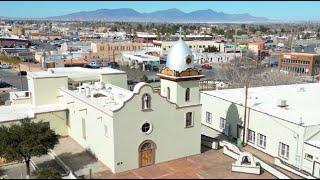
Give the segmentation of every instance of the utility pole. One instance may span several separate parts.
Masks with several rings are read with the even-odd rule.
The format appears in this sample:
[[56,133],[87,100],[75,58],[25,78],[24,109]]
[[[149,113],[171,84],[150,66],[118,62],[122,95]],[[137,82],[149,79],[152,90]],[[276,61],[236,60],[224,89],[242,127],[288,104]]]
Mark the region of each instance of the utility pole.
[[247,145],[246,144],[245,137],[247,125],[246,123],[247,119],[247,104],[248,88],[248,80],[246,79],[244,84],[245,92],[245,101],[244,112],[244,116],[243,123],[244,121],[243,130],[243,146]]
[[236,40],[238,38],[236,37],[237,35],[237,29],[235,29],[235,42],[234,55],[235,64],[237,67],[238,62],[237,64],[236,54],[237,42]]

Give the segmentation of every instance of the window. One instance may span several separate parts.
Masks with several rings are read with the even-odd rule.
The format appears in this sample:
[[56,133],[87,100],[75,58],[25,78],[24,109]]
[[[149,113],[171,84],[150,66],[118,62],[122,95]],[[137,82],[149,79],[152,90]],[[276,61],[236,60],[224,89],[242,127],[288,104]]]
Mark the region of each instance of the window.
[[248,130],[248,141],[252,143],[255,143],[255,132],[249,129]]
[[191,127],[193,126],[192,117],[192,112],[188,112],[187,114],[186,112],[186,122],[185,127],[188,127],[186,128]]
[[206,112],[206,121],[207,123],[212,124],[212,113],[208,112]]
[[167,87],[167,99],[170,100],[170,89],[171,88]]
[[141,130],[142,132],[148,134],[151,132],[152,128],[150,123],[146,122],[142,125]]
[[143,110],[150,109],[151,109],[151,99],[150,95],[146,94],[142,96],[142,108]]
[[185,101],[189,101],[190,99],[190,90],[191,89],[187,88],[185,94]]
[[220,129],[225,129],[226,123],[226,119],[225,119],[221,117],[220,118]]
[[289,158],[289,146],[285,144],[280,142],[279,145],[279,156],[284,158],[287,159]]
[[85,120],[86,119],[82,118],[82,135],[83,139],[86,139],[86,127]]
[[307,153],[305,153],[305,159],[309,161],[313,161],[313,156]]
[[257,142],[258,140],[258,146],[265,149],[266,147],[266,136],[263,135],[258,133],[258,137]]
[[108,126],[106,125],[104,125],[104,133],[105,137],[109,137],[108,130]]

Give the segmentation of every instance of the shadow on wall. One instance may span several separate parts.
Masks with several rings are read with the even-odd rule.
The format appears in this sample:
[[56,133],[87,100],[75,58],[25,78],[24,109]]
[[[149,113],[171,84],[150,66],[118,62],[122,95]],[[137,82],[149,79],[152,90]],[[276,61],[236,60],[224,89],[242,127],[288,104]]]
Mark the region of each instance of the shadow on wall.
[[240,126],[242,123],[242,119],[239,114],[239,112],[237,107],[233,102],[229,107],[227,111],[226,118],[226,123],[230,125],[230,132],[228,133],[231,133],[232,137],[236,138],[237,136],[237,127],[238,123]]

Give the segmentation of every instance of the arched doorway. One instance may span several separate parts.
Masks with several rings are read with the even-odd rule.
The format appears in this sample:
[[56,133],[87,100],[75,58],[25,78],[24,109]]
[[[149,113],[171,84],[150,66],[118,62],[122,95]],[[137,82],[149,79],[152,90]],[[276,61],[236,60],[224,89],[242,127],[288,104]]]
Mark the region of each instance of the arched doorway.
[[146,140],[141,143],[139,147],[139,167],[143,167],[148,166],[154,164],[155,160],[155,154],[156,146],[154,142],[150,140]]

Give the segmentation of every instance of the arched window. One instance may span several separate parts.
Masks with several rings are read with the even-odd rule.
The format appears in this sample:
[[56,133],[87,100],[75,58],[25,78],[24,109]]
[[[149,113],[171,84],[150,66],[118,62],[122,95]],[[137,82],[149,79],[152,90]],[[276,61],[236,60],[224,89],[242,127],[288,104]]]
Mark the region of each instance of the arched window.
[[185,118],[185,126],[186,128],[194,126],[193,125],[192,116],[192,112],[187,112]]
[[187,88],[185,94],[185,101],[189,101],[190,99],[190,90],[191,89]]
[[170,100],[170,89],[171,88],[167,87],[167,99]]
[[142,97],[142,107],[143,111],[145,109],[151,109],[151,99],[150,95],[146,94],[145,93]]

